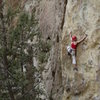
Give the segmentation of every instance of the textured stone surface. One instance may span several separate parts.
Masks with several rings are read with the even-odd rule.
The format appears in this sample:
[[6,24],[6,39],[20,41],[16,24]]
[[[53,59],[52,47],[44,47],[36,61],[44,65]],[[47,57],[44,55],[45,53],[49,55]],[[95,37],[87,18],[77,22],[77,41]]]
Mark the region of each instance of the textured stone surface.
[[[100,12],[99,14],[100,6],[100,1],[98,0],[70,0],[61,1],[55,0],[43,0],[43,2],[41,2],[40,25],[41,30],[43,35],[43,39],[45,40],[49,37],[51,38],[51,42],[53,43],[50,55],[50,57],[46,66],[47,70],[44,74],[44,76],[46,87],[48,94],[48,95],[52,97],[49,99],[58,100],[89,100],[99,93],[99,70],[98,73],[99,68],[100,56],[99,58],[100,48]],[[85,41],[81,43],[78,47],[77,54],[77,60],[79,71],[77,74],[73,72],[73,67],[71,63],[71,59],[67,54],[66,49],[66,45],[70,45],[69,35],[67,34],[71,31],[78,36],[78,39],[82,37],[84,33],[88,34],[88,36],[85,40]],[[57,39],[59,36],[59,41],[57,44]],[[60,93],[57,89],[61,89]],[[63,30],[61,30],[62,28],[61,27],[63,26]]]
[[[47,100],[100,100],[100,0],[41,0],[40,4],[37,0],[24,0],[20,0],[20,3],[18,3],[18,0],[14,0],[17,2],[12,2],[12,5],[17,5],[21,4],[25,11],[27,11],[31,16],[31,11],[33,8],[37,8],[36,14],[38,15],[39,21],[40,29],[42,33],[42,38],[44,41],[48,41],[52,44],[50,54],[50,58],[49,56],[48,61],[45,65],[44,63],[45,70],[43,73],[43,78],[46,91],[49,99]],[[76,34],[78,36],[78,40],[84,33],[88,34],[88,36],[85,40],[85,41],[81,43],[78,47],[77,52],[77,61],[79,70],[78,74],[73,72],[73,67],[71,63],[71,59],[67,54],[66,49],[66,45],[69,45],[70,43],[69,35],[67,34],[72,30],[72,34]],[[37,67],[38,64],[35,62]]]
[[40,28],[42,33],[43,39],[44,41],[48,41],[48,36],[50,39],[50,41],[52,45],[50,53],[50,56],[47,63],[45,67],[47,69],[44,73],[43,71],[43,75],[45,83],[45,84],[49,99],[57,100],[61,100],[62,94],[62,79],[61,62],[61,57],[60,53],[61,49],[60,44],[61,46],[61,28],[63,24],[64,14],[64,8],[66,7],[66,3],[65,1],[67,0],[61,1],[63,0],[44,0],[42,1],[40,7],[41,5],[40,21]]
[[[97,1],[93,0],[68,0],[68,3],[66,9],[65,21],[63,29],[62,38],[62,74],[63,72],[62,76],[63,76],[65,80],[68,76],[70,79],[71,80],[78,79],[78,77],[76,77],[72,70],[73,66],[72,66],[70,57],[66,54],[66,50],[65,46],[68,45],[69,45],[70,42],[68,33],[72,30],[72,34],[76,34],[78,36],[78,40],[82,35],[86,33],[89,36],[80,44],[79,45],[77,51],[77,61],[79,70],[79,74],[81,72],[85,82],[86,82],[87,85],[86,88],[84,87],[85,85],[85,83],[82,87],[78,87],[78,84],[80,85],[81,84],[81,80],[78,80],[78,83],[77,82],[73,84],[72,90],[74,91],[74,86],[78,92],[82,91],[77,97],[72,94],[68,95],[69,99],[68,100],[92,100],[93,97],[100,92],[99,86],[98,84],[100,83],[99,80],[99,69],[100,69],[99,65],[100,59],[99,60],[100,50],[99,48],[100,44],[100,12],[99,14],[100,6],[100,1],[98,0]],[[63,100],[67,100],[67,93],[65,91],[64,94]],[[63,80],[63,84],[66,84],[66,82],[67,81]],[[81,88],[85,88],[86,89],[83,89]],[[98,81],[98,82],[96,81],[97,79]],[[98,69],[98,73],[97,71]],[[80,77],[79,79],[81,79]],[[94,98],[93,100],[95,100]]]

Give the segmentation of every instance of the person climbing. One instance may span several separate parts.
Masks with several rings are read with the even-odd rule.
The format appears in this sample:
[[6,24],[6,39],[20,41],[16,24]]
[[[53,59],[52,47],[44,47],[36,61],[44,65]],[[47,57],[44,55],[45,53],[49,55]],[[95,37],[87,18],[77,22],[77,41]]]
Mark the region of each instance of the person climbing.
[[87,36],[87,34],[86,34],[79,40],[76,39],[78,38],[74,35],[75,36],[72,36],[72,32],[69,33],[71,41],[71,46],[67,46],[68,54],[69,55],[73,56],[72,57],[72,63],[74,66],[73,70],[78,71],[76,59],[76,53],[77,45],[83,41]]

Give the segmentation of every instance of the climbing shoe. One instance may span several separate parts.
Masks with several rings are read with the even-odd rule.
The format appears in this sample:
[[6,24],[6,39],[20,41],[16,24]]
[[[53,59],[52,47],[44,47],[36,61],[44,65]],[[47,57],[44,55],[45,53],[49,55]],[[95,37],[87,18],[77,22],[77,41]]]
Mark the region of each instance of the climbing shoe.
[[68,51],[68,56],[72,56],[71,55]]
[[76,67],[72,69],[75,71],[78,71],[78,68]]

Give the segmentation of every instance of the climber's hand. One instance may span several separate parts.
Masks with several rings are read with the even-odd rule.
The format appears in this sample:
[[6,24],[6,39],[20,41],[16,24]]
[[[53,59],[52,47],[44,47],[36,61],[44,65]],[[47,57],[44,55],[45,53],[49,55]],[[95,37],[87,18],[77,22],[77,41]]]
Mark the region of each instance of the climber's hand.
[[69,34],[72,34],[72,32],[71,30]]
[[89,35],[86,34],[84,34],[84,38],[85,38]]
[[89,35],[85,34],[86,37]]
[[68,34],[70,35],[70,39],[72,39],[72,31]]

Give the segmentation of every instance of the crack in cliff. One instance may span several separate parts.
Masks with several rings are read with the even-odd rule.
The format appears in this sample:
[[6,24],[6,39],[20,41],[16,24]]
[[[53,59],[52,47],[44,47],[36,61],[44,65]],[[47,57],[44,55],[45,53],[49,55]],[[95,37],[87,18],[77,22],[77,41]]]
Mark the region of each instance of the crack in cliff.
[[65,0],[64,3],[65,4],[64,8],[63,19],[62,17],[61,29],[62,30],[64,25],[65,19],[66,8],[68,1],[69,0]]

